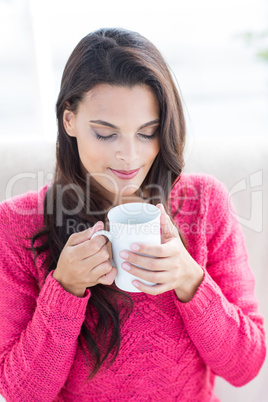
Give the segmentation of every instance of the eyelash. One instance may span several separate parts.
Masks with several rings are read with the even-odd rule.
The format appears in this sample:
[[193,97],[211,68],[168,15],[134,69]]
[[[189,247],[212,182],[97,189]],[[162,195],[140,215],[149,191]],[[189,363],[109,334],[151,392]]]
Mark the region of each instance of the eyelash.
[[102,136],[97,133],[95,133],[97,139],[99,140],[108,141],[112,139],[114,135],[115,134],[113,134],[109,136]]
[[[111,140],[114,136],[116,134],[112,134],[108,136],[104,136],[100,135],[99,134],[95,132],[96,138],[99,140],[107,141]],[[148,135],[143,134],[139,134],[141,137],[147,140],[149,140],[154,139],[157,135],[157,131],[153,134],[148,136]]]

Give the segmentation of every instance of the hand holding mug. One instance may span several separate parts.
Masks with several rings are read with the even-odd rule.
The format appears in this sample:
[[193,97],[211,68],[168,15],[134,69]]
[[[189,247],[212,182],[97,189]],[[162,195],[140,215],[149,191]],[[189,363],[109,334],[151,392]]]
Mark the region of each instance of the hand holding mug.
[[[135,274],[129,273],[121,267],[124,261],[124,257],[120,253],[124,250],[130,250],[131,244],[138,242],[154,245],[160,245],[161,241],[160,230],[160,211],[156,206],[146,203],[129,203],[127,204],[123,204],[113,208],[109,211],[108,216],[110,227],[110,231],[103,231],[95,232],[92,238],[98,235],[106,236],[110,241],[112,245],[113,258],[117,269],[117,274],[115,280],[115,284],[121,289],[130,292],[141,292],[137,287],[133,286],[132,281],[136,278]],[[151,281],[146,281],[145,278],[144,283],[148,286],[152,286],[156,284]],[[143,266],[140,266],[140,270],[142,270]],[[150,258],[153,260],[154,256]]]
[[[161,212],[160,220],[161,228],[161,244],[156,245],[137,243],[131,245],[130,250],[122,250],[120,256],[126,261],[122,264],[122,268],[139,279],[132,281],[132,285],[136,287],[141,291],[153,295],[160,294],[174,289],[179,300],[183,302],[189,302],[193,297],[203,279],[204,274],[203,270],[190,255],[183,244],[177,229],[172,223],[163,206],[159,203],[157,206]],[[144,281],[157,283],[153,286],[147,286]]]
[[87,287],[91,287],[100,284],[111,285],[115,278],[116,272],[116,268],[112,266],[111,258],[106,239],[100,236],[92,239],[92,235],[97,231],[103,229],[104,225],[102,222],[97,222],[94,226],[81,232],[72,234],[68,240],[60,255],[57,266],[53,274],[53,276],[61,285],[64,289],[76,296],[83,297],[84,294]]

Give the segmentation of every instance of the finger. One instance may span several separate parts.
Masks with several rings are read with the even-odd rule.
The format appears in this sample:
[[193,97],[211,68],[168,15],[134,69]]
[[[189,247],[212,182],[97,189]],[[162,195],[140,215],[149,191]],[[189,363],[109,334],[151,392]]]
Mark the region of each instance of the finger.
[[111,260],[112,258],[112,247],[111,242],[107,239],[108,240],[106,244],[106,246],[107,246],[110,258]]
[[105,261],[94,267],[94,268],[90,274],[91,279],[93,277],[96,282],[98,282],[99,278],[100,278],[105,275],[110,273],[112,271],[113,267],[110,260],[107,260]]
[[147,294],[154,295],[162,294],[163,293],[170,290],[168,286],[165,284],[158,284],[151,286],[144,284],[141,282],[137,280],[133,280],[132,283],[134,286],[142,292]]
[[162,271],[164,265],[162,259],[158,258],[155,258],[151,256],[141,255],[134,253],[126,251],[122,251],[124,252],[120,252],[120,257],[132,264],[134,264],[146,269],[153,271]]
[[163,283],[167,281],[168,279],[168,272],[166,271],[153,271],[140,268],[128,263],[123,263],[122,266],[123,269],[133,275],[139,278],[152,283]]
[[104,229],[104,223],[102,221],[98,221],[91,229],[90,234],[90,239],[93,235],[93,234],[99,231]]
[[[140,243],[135,243],[130,246],[130,248],[133,252],[153,257],[164,258],[172,256],[181,247],[180,245],[181,243],[179,238],[174,238],[169,241],[165,243],[160,245],[156,245]],[[129,252],[129,254],[134,254],[130,252]]]
[[95,254],[92,255],[86,258],[81,262],[82,266],[87,267],[91,267],[91,269],[89,271],[93,270],[94,268],[103,263],[108,261],[111,265],[108,249],[105,247],[103,247],[102,249]]
[[[71,249],[70,252],[76,260],[77,260],[81,261],[90,257],[99,252],[102,248],[106,246],[106,241],[104,237],[102,236],[96,236],[96,237],[90,240],[84,241],[84,242],[74,246],[70,246]],[[109,252],[108,248],[107,249]]]
[[168,238],[172,237],[176,237],[178,236],[178,232],[177,228],[173,225],[169,216],[166,212],[163,205],[161,204],[157,204],[156,206],[160,209],[161,213],[160,217],[161,237]]
[[104,228],[104,224],[102,221],[98,221],[94,226],[87,229],[83,231],[76,233],[72,234],[69,238],[67,244],[71,246],[74,246],[84,242],[90,239],[93,234],[98,231],[103,229]]
[[98,279],[98,283],[106,285],[111,285],[114,281],[117,273],[117,269],[114,267],[112,267],[112,270],[108,273],[103,275]]

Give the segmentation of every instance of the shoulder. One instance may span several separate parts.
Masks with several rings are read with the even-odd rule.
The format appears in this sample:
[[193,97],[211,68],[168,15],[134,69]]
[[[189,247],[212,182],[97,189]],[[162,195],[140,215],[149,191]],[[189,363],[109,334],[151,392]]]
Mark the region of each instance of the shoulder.
[[1,228],[3,228],[5,233],[11,236],[21,235],[21,237],[25,237],[33,235],[43,224],[44,202],[45,196],[48,186],[46,186],[38,191],[31,191],[22,195],[16,196],[0,203],[0,222]]
[[185,218],[197,219],[202,217],[210,220],[221,215],[226,215],[229,209],[230,200],[228,191],[225,185],[214,176],[206,174],[182,174],[179,180],[175,185],[170,195],[170,206],[171,216],[179,218],[177,214],[181,215]]
[[173,188],[172,194],[179,194],[187,192],[196,191],[200,193],[205,191],[206,192],[211,192],[215,193],[223,191],[227,192],[225,185],[219,180],[215,176],[207,174],[182,174],[177,182]]

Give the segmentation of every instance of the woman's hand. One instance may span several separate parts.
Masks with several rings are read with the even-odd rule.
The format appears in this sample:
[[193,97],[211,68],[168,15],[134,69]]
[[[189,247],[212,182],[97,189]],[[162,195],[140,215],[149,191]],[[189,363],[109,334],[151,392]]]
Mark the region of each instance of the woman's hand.
[[[161,203],[156,206],[161,210],[160,222],[161,228],[161,245],[155,245],[137,244],[130,246],[133,252],[125,251],[121,252],[120,256],[126,260],[122,266],[126,271],[140,278],[157,284],[153,286],[146,285],[139,281],[133,280],[133,285],[143,292],[148,294],[155,295],[174,289],[178,298],[182,302],[187,302],[192,299],[203,279],[204,274],[203,270],[194,260],[186,250],[181,240],[176,227],[172,223],[169,217],[166,213]],[[146,271],[133,265],[135,264],[146,269]],[[137,253],[145,254],[145,256],[138,255]]]
[[115,278],[117,270],[111,265],[111,252],[109,249],[104,236],[96,236],[91,240],[93,233],[103,229],[104,226],[102,222],[97,222],[93,227],[78,233],[72,234],[69,238],[60,255],[57,266],[53,274],[53,276],[61,285],[64,289],[76,296],[83,297],[87,287],[91,287],[100,284],[111,285]]

